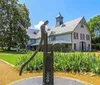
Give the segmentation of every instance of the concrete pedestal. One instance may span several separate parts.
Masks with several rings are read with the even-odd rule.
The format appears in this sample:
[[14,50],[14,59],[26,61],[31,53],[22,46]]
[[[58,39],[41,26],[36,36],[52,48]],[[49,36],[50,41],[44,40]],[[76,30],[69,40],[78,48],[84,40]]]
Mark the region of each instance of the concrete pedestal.
[[[74,80],[75,79],[65,78],[55,77],[54,80],[54,85],[87,85],[82,82]],[[31,78],[17,82],[16,82],[11,85],[43,85],[42,82],[43,82],[43,78],[41,77],[37,77],[35,78]]]

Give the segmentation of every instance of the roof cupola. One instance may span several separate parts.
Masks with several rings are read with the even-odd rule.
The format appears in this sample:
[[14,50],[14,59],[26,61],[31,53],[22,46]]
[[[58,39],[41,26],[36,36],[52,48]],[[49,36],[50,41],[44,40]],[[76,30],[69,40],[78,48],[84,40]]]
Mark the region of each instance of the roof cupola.
[[63,17],[60,13],[59,11],[59,13],[56,17],[56,26],[61,26],[59,25],[63,24]]

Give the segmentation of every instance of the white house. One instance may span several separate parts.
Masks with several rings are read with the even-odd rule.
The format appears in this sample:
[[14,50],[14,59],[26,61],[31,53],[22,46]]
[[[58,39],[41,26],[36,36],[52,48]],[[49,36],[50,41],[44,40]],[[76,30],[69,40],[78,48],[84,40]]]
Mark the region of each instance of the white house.
[[36,42],[35,37],[38,32],[38,30],[31,29],[27,29],[27,34],[29,37],[29,41],[27,43],[27,48],[32,49],[33,46],[30,46]]
[[[90,51],[91,49],[91,34],[88,27],[84,17],[83,17],[73,20],[67,22],[63,22],[63,16],[59,13],[57,17],[56,18],[56,23],[55,27],[53,27],[47,30],[48,36],[48,42],[50,46],[51,44],[55,46],[54,47],[57,49],[55,50],[62,48],[62,50],[67,51]],[[35,38],[36,39],[36,43],[33,44],[33,46],[34,46],[38,45],[41,37],[41,32],[38,32],[38,33]]]

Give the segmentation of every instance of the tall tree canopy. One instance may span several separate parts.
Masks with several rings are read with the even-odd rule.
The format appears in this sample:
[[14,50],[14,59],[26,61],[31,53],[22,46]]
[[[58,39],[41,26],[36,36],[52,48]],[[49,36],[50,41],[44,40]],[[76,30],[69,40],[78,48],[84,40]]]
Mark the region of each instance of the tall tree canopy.
[[25,45],[25,44],[28,40],[29,38],[26,32],[26,28],[27,30],[30,25],[29,13],[27,8],[26,8],[25,4],[20,4],[19,5],[18,0],[0,0],[0,30],[3,30],[3,34],[0,39],[2,40],[0,41],[2,44],[3,45],[9,48],[7,49],[10,50],[12,46],[13,47],[17,47],[20,46],[20,47],[24,45]]
[[88,25],[92,35],[92,43],[95,44],[96,48],[99,49],[100,49],[100,15],[98,15],[94,17],[89,20]]

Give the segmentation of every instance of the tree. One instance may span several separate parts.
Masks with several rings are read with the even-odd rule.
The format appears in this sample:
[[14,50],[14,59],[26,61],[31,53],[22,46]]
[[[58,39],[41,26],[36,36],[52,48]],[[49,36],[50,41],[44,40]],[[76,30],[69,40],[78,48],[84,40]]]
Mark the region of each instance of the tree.
[[2,10],[1,16],[0,16],[2,20],[3,21],[0,21],[1,26],[0,29],[3,29],[4,31],[3,41],[5,42],[5,46],[9,48],[7,49],[10,50],[12,46],[13,47],[19,47],[17,46],[22,47],[23,47],[28,40],[29,38],[26,32],[26,28],[27,30],[30,25],[29,13],[27,8],[26,8],[25,4],[20,4],[19,5],[18,0],[1,0],[0,5],[1,5],[1,9],[0,10]]
[[89,20],[88,25],[92,35],[92,44],[94,44],[96,49],[100,49],[100,15],[98,15],[94,17]]

